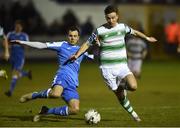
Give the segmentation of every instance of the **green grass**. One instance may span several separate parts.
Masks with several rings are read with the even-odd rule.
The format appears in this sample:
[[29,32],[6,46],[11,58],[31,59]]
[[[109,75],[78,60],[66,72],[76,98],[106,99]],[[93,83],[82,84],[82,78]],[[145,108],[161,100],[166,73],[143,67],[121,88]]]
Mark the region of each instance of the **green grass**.
[[[180,61],[150,61],[144,63],[143,67],[142,78],[138,82],[138,90],[135,92],[129,92],[128,96],[134,108],[140,116],[142,118],[142,122],[138,123],[134,122],[131,118],[123,109],[118,103],[116,98],[113,94],[105,85],[101,77],[100,72],[96,64],[83,63],[81,67],[80,76],[80,85],[78,89],[80,96],[80,101],[81,101],[79,114],[71,116],[66,117],[50,116],[43,117],[41,121],[36,123],[32,122],[33,115],[37,113],[42,105],[46,105],[50,107],[55,107],[60,106],[66,104],[60,99],[40,99],[32,101],[22,104],[18,102],[20,96],[24,94],[29,92],[36,91],[48,88],[51,84],[54,75],[58,65],[54,62],[35,62],[33,63],[27,62],[24,69],[32,69],[33,73],[33,80],[31,81],[26,78],[21,79],[18,84],[12,97],[10,98],[6,97],[4,93],[9,87],[10,79],[6,80],[0,79],[0,126],[14,127],[27,126],[33,127],[34,126],[45,126],[68,127],[89,127],[90,125],[86,124],[84,120],[84,114],[88,109],[93,108],[97,109],[100,113],[102,118],[101,123],[92,126],[101,127],[108,127],[133,126],[137,127],[142,126],[180,126],[180,65]],[[7,70],[10,75],[10,66],[4,65],[0,65]]]

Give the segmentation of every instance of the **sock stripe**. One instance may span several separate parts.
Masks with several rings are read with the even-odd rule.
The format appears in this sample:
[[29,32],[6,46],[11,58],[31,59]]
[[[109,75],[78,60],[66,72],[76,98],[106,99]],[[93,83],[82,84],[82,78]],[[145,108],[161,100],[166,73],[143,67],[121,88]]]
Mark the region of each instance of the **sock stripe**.
[[49,93],[51,90],[51,89],[50,87],[47,91],[47,96],[46,94],[47,98],[49,97]]
[[68,108],[67,106],[66,109],[66,115],[69,115]]
[[130,102],[127,98],[126,96],[124,100],[119,100],[119,101],[122,106],[133,118],[137,118],[138,117],[137,113],[133,110],[133,108],[130,103]]
[[130,113],[132,113],[133,109],[131,106],[130,107],[127,111]]
[[126,109],[130,104],[129,100],[123,105]]

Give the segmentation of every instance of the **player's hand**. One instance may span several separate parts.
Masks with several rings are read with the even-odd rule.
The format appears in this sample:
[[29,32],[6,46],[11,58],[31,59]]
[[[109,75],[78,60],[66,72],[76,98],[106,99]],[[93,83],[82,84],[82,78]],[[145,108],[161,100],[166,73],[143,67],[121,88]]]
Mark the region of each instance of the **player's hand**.
[[156,42],[158,40],[156,38],[152,37],[147,37],[146,40],[150,42]]
[[97,36],[95,40],[97,45],[100,46],[100,42]]
[[21,41],[19,40],[11,40],[10,43],[17,44],[21,44]]
[[72,61],[74,61],[78,58],[75,54],[71,56],[69,60]]

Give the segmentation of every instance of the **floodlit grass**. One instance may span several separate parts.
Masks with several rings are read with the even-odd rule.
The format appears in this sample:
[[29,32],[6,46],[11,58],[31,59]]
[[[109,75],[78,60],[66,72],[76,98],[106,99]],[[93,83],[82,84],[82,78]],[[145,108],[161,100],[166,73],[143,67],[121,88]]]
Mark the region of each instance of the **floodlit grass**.
[[[6,127],[15,126],[19,127],[22,126],[27,126],[34,127],[42,126],[71,127],[89,127],[90,125],[86,124],[84,120],[84,114],[89,108],[94,108],[100,112],[102,119],[100,123],[92,126],[99,127],[129,127],[133,126],[137,127],[148,126],[152,127],[159,126],[180,126],[180,61],[149,61],[144,63],[142,73],[142,78],[138,82],[138,90],[135,92],[129,92],[128,96],[134,108],[142,119],[142,122],[138,123],[134,122],[131,118],[123,109],[118,103],[116,98],[113,94],[105,85],[101,77],[100,72],[96,64],[84,63],[82,64],[80,74],[80,85],[78,89],[80,96],[80,101],[81,101],[79,114],[71,116],[65,117],[60,117],[51,115],[43,117],[41,121],[36,123],[32,122],[33,115],[37,113],[42,105],[46,105],[50,107],[55,107],[60,106],[66,104],[60,99],[40,99],[32,101],[22,104],[18,102],[20,96],[26,93],[34,91],[42,90],[50,87],[54,75],[58,65],[54,62],[27,62],[24,69],[31,69],[33,73],[33,80],[31,81],[26,78],[21,79],[18,84],[12,97],[7,97],[3,94],[9,87],[10,79],[6,80],[0,79],[0,126],[8,126]],[[7,69],[10,75],[10,65],[1,65],[1,67]]]

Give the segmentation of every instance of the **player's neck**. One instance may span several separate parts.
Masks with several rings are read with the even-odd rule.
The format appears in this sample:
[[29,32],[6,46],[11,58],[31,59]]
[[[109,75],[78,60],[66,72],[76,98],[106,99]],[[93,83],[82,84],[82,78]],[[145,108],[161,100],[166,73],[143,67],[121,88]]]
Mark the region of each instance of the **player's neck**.
[[112,28],[116,27],[118,23],[112,24],[107,23],[107,28],[111,29]]

